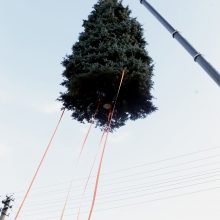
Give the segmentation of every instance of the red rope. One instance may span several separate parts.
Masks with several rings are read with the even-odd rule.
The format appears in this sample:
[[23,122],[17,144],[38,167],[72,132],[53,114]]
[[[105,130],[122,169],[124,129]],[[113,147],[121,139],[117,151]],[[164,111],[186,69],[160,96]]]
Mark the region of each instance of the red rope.
[[[60,220],[62,220],[63,219],[67,204],[69,200],[70,195],[73,183],[74,177],[75,176],[73,176],[70,183],[68,190],[67,195],[65,199],[64,205],[62,210]],[[87,140],[91,130],[93,123],[90,123],[90,124],[85,137],[83,143],[81,147],[81,149],[76,162],[76,166],[77,166],[81,157],[81,155],[85,146]]]
[[[87,132],[82,145],[81,148],[81,150],[78,156],[77,163],[77,165],[79,161],[82,153],[84,149],[86,143],[92,127],[93,125],[93,121],[91,121]],[[98,112],[100,105],[100,100],[97,105],[96,111],[95,112],[92,118],[94,118],[91,120],[95,119],[96,116]]]
[[113,116],[115,109],[117,101],[120,91],[122,83],[124,78],[125,72],[125,70],[123,70],[120,82],[117,93],[115,100],[114,105],[112,110],[110,110],[109,115],[108,117],[109,121],[107,129],[107,132],[103,148],[99,164],[98,171],[97,173],[95,186],[93,196],[91,207],[89,213],[88,220],[91,220],[91,218],[95,204],[97,193],[99,182],[101,171],[104,155],[106,149],[107,141],[109,133],[109,129],[110,130],[113,117]]
[[[85,193],[87,189],[87,187],[91,177],[93,169],[94,169],[95,162],[97,158],[99,150],[98,148],[98,150],[93,161],[92,167],[91,168],[87,179],[85,184],[82,197],[78,211],[77,216],[77,220],[79,220],[81,209],[82,203],[84,199]],[[104,134],[105,135],[107,130],[105,129],[104,129],[99,145],[100,147],[104,138]]]
[[27,198],[29,193],[36,178],[43,163],[48,152],[52,142],[54,138],[60,124],[64,114],[65,110],[66,109],[64,109],[61,114],[60,118],[57,124],[53,133],[49,142],[41,159],[39,164],[31,181],[27,190],[20,206],[19,207],[19,208],[14,219],[15,220],[17,219],[24,204]]
[[[76,162],[76,168],[78,164],[80,159],[86,143],[89,135],[91,131],[91,129],[93,125],[93,121],[91,121],[91,122],[88,129],[83,142]],[[70,195],[73,183],[74,177],[73,175],[68,189],[67,195],[65,199],[64,205],[62,210],[60,220],[62,220],[63,219],[67,204],[69,200]],[[97,115],[100,105],[100,100],[97,105],[97,107],[92,120],[95,119],[96,114]]]
[[92,215],[96,199],[97,193],[99,182],[100,176],[102,165],[104,155],[107,143],[108,136],[109,132],[109,128],[106,133],[105,141],[104,144],[102,152],[101,157],[99,164],[98,171],[97,173],[95,187],[93,197],[91,206],[89,214],[88,220],[90,220]]

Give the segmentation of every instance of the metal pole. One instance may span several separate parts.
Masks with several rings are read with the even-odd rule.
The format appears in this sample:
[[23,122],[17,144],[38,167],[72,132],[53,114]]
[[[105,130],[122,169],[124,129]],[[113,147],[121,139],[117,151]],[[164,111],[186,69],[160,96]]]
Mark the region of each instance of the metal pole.
[[13,196],[6,196],[6,199],[1,202],[5,205],[4,206],[1,211],[0,220],[4,220],[6,216],[9,216],[9,214],[7,214],[10,208],[11,210],[12,206],[11,207],[10,203],[15,200],[11,197]]
[[198,52],[185,38],[164,19],[146,0],[140,0],[141,4],[143,4],[157,19],[171,34],[173,38],[175,38],[186,50],[193,58],[195,62],[197,62],[209,75],[218,85],[219,87],[220,85],[220,75],[218,71]]

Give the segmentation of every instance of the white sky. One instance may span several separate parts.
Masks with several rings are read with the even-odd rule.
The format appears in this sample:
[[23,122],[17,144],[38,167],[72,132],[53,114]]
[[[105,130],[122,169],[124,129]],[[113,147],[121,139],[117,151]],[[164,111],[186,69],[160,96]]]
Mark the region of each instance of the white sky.
[[[155,63],[154,89],[155,103],[159,110],[146,119],[129,123],[109,137],[108,146],[102,170],[104,174],[101,179],[96,208],[92,219],[99,220],[126,219],[177,220],[219,220],[220,216],[220,140],[219,136],[220,124],[220,89],[168,33],[137,0],[124,0],[124,4],[129,6],[133,13],[143,25],[148,43],[148,50]],[[0,123],[0,195],[4,198],[5,194],[15,193],[16,201],[9,219],[12,219],[28,185],[60,115],[60,104],[55,101],[62,89],[61,85],[63,68],[60,63],[65,55],[69,54],[82,29],[82,20],[87,18],[96,0],[75,1],[71,0],[55,1],[49,0],[45,1],[9,0],[0,2],[0,25],[1,29],[0,40]],[[97,129],[93,130],[80,163],[75,170],[72,165],[75,160],[88,125],[82,125],[72,120],[68,111],[65,115],[52,147],[30,195],[21,214],[20,220],[38,220],[59,219],[60,214],[70,179],[73,172],[76,179],[66,214],[65,219],[76,219],[75,214],[84,181],[83,177],[87,176],[102,133]],[[219,14],[220,2],[216,0],[191,0],[179,1],[163,0],[149,1],[176,28],[219,70],[220,44]],[[86,195],[83,212],[88,212],[94,180],[92,180]],[[80,219],[88,219],[84,213]]]

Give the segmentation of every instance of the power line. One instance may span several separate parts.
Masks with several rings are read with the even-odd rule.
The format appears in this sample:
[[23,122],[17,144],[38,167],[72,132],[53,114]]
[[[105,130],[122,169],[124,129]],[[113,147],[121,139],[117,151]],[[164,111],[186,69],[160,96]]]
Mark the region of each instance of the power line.
[[[188,181],[180,182],[172,184],[166,185],[160,185],[163,183],[158,183],[159,186],[155,187],[156,185],[157,184],[151,185],[141,185],[143,186],[138,185],[136,186],[138,187],[134,188],[124,190],[123,189],[123,194],[121,190],[117,191],[113,191],[105,193],[100,193],[98,197],[98,201],[103,201],[103,198],[110,197],[123,196],[129,194],[129,195],[138,193],[136,192],[141,190],[139,189],[143,189],[141,192],[144,190],[146,191],[153,190],[151,189],[156,190],[160,188],[168,187],[176,185],[191,181],[189,179]],[[59,201],[46,203],[45,202],[37,205],[32,203],[31,208],[27,209],[26,207],[25,212],[32,211],[33,206],[34,207],[37,207],[37,211],[44,210],[45,210],[49,211],[51,206],[51,208],[60,207],[61,203],[59,199]],[[215,177],[215,175],[214,176],[210,176],[201,178],[199,178],[192,181],[196,181],[206,179],[211,177]],[[75,195],[72,201],[72,202],[77,203],[79,203],[76,201],[79,201],[80,197],[79,198]],[[215,180],[216,179],[212,180],[209,182],[217,181]],[[149,188],[149,187],[153,187],[154,188]],[[124,193],[125,191],[128,193]],[[89,198],[89,196],[86,197]],[[88,201],[87,199],[86,201]],[[55,209],[54,210],[55,212]]]
[[[183,171],[186,171],[195,169],[203,167],[206,167],[210,165],[219,164],[219,162],[217,162],[213,163],[203,164],[201,165],[188,168],[181,169],[172,171],[170,171],[163,173],[156,174],[150,175],[149,176],[147,172],[142,172],[137,174],[139,175],[141,174],[143,175],[138,178],[128,180],[124,178],[128,177],[133,176],[135,175],[133,174],[129,176],[120,177],[123,178],[123,181],[116,181],[108,183],[110,182],[108,181],[102,181],[105,183],[102,183],[102,188],[105,188],[109,186],[116,185],[118,186],[120,184],[134,182],[138,180],[142,180],[151,178],[158,177],[169,174],[177,173],[177,172],[179,173]],[[51,192],[51,193],[56,192],[56,194],[60,193],[64,193],[64,190],[62,190],[58,191],[57,189],[53,191],[47,191],[45,192],[47,195]],[[218,169],[210,169],[212,170],[207,170],[207,172],[217,172],[220,170]],[[177,177],[167,178],[169,179],[180,178],[183,176],[178,176]],[[79,190],[79,189],[83,187],[77,187],[77,186],[74,188]],[[119,179],[118,177],[116,180]],[[145,175],[146,174],[148,175]]]
[[[175,168],[179,166],[183,166],[194,163],[201,162],[208,160],[211,160],[219,157],[220,155],[212,155],[210,156],[201,158],[182,162],[183,163],[173,164],[153,169],[141,171],[142,172],[136,172],[128,175],[124,175],[116,178],[108,178],[111,177],[113,173],[122,174],[126,171],[130,171],[129,172],[133,169],[138,169],[146,167],[147,164],[144,164],[131,167],[124,169],[118,170],[114,172],[110,172],[105,174],[103,178],[102,188],[111,187],[114,185],[120,186],[118,185],[123,184],[134,182],[141,181],[146,179],[160,177],[160,178],[165,175],[170,175],[176,173],[184,172],[195,169],[201,169],[201,168],[210,166],[219,165],[220,162],[213,162],[202,164],[200,164],[196,166],[183,168],[183,169],[172,170],[167,172],[162,172],[156,173],[159,171],[163,171],[163,170]],[[189,155],[196,154],[196,151],[191,153],[179,155],[175,157],[164,159],[163,162],[168,161],[172,161],[177,158],[191,156]],[[44,189],[43,190],[48,188],[49,187],[56,187],[64,185],[67,181],[65,182],[48,186],[38,187],[35,191]],[[56,192],[56,195],[60,193],[61,195],[63,191],[58,189],[54,189],[54,190],[47,191],[46,195],[50,192]],[[200,151],[197,151],[197,153],[214,150],[214,149],[218,149],[220,147],[215,147]],[[167,178],[168,182],[173,182],[177,181],[176,177]],[[208,172],[210,171],[213,172],[217,174],[219,170],[218,168],[209,170],[205,171]],[[135,191],[135,184],[130,187],[126,188],[127,191],[132,193],[131,190],[130,192],[132,186]],[[157,161],[150,163],[151,165],[155,164],[159,164],[162,163],[162,160],[158,161]],[[80,178],[75,181],[79,182],[84,180],[84,178]],[[76,185],[78,186],[74,186],[75,189],[81,189],[80,185]],[[162,187],[164,187],[162,183],[158,182],[156,183]],[[204,174],[199,174],[202,175],[208,175],[211,173],[202,173]],[[185,175],[182,178],[191,178]],[[107,196],[106,195],[102,193],[102,194],[100,192],[100,196],[102,195]],[[177,177],[181,179],[181,175]],[[106,190],[107,192],[111,193],[113,193]],[[140,185],[136,184],[136,185],[140,187]],[[148,173],[152,173],[152,175],[150,174]],[[108,177],[107,179],[104,177]],[[123,189],[125,189],[124,186]],[[197,174],[198,176],[198,171]],[[143,183],[142,186],[144,185]],[[76,196],[75,194],[74,197]]]
[[[93,211],[96,212],[104,212],[109,211],[114,209],[118,209],[131,207],[135,207],[143,205],[154,202],[166,200],[183,197],[185,196],[189,196],[191,195],[200,193],[205,192],[216,190],[219,190],[220,188],[220,187],[209,187],[211,188],[207,188],[195,191],[184,193],[174,195],[163,197],[159,197],[159,198],[142,201],[133,203],[130,203],[122,205],[115,206],[107,208],[101,208]],[[73,216],[77,215],[77,213],[77,212],[74,213],[64,215],[66,216],[64,217]],[[22,217],[27,217],[36,216],[36,214],[32,214],[28,215],[22,215]],[[54,216],[47,216],[47,219],[54,219],[58,217]],[[87,211],[83,211],[82,214],[86,214],[88,213]],[[55,212],[53,211],[52,211],[53,213]]]
[[[214,158],[220,157],[220,155],[213,155],[215,156],[211,156],[203,158],[202,158],[195,160],[188,161],[178,164],[176,164],[164,167],[164,166],[159,168],[147,171],[136,173],[130,175],[120,176],[122,177],[117,177],[117,179],[124,178],[136,175],[140,175],[147,172],[153,172],[157,171],[174,167],[181,166],[185,164],[193,163],[209,159]],[[127,170],[139,168],[151,164],[164,161],[172,160],[175,158],[185,157],[187,155],[191,155],[199,152],[203,152],[214,149],[218,148],[220,147],[214,147],[216,148],[212,148],[201,151],[198,151],[191,153],[181,155],[171,158],[173,159],[169,158],[162,160],[153,162],[144,164],[131,167],[124,169],[118,170],[116,171],[103,174],[104,176],[108,176],[113,173],[117,173],[126,171]],[[68,183],[70,182],[66,181],[58,184],[53,184],[46,186],[39,187],[32,190],[35,191],[44,188],[49,188],[53,187],[57,185],[63,185]],[[75,179],[75,181],[82,181],[86,179],[86,177],[81,178]],[[22,193],[22,191],[20,191],[16,193]],[[208,164],[208,165],[212,165],[213,164]],[[217,161],[216,165],[218,163]],[[94,178],[94,176],[91,177]],[[212,163],[214,164],[216,163]],[[114,182],[114,179],[113,180]]]
[[216,147],[208,148],[201,150],[196,151],[184,154],[181,154],[176,156],[170,157],[163,159],[159,160],[146,163],[141,164],[139,165],[128,167],[129,168],[119,169],[119,170],[106,173],[103,173],[103,175],[107,175],[111,173],[115,173],[123,171],[128,171],[126,170],[134,169],[142,167],[151,165],[160,163],[168,161],[177,159],[182,158],[189,156],[191,156],[197,154],[206,152],[211,151],[218,149],[220,149],[220,146],[218,146]]
[[[163,180],[163,182],[157,181],[155,182],[145,183],[133,185],[126,187],[117,188],[116,190],[110,191],[100,191],[99,196],[99,198],[103,196],[102,195],[110,194],[111,195],[114,193],[127,191],[131,191],[133,189],[147,188],[151,187],[155,188],[156,185],[158,189],[159,188],[176,185],[181,184],[187,182],[201,180],[206,179],[212,177],[219,177],[220,173],[220,169],[219,171],[207,173],[203,173],[198,175],[189,176],[185,177],[181,176],[181,178],[175,179],[177,178],[167,179]],[[81,195],[82,194],[74,194],[74,199],[79,199]],[[45,203],[41,203],[41,205],[44,205],[48,203],[43,202]],[[210,174],[215,174],[216,173],[219,175],[212,175]],[[205,176],[208,174],[210,176]],[[51,204],[51,202],[47,202],[50,204]],[[193,180],[191,179],[194,178]],[[166,184],[168,183],[169,185]],[[90,196],[85,196],[88,197]],[[203,176],[205,177],[202,177]],[[180,182],[177,182],[178,181]]]
[[[220,178],[217,179],[214,179],[191,184],[186,185],[182,186],[173,187],[173,188],[164,189],[147,193],[144,194],[144,192],[147,192],[152,190],[156,190],[159,188],[166,187],[170,187],[174,186],[178,184],[182,184],[181,182],[173,184],[158,187],[154,187],[154,185],[149,185],[145,187],[141,187],[144,189],[140,189],[139,187],[135,188],[135,192],[134,190],[126,190],[125,189],[126,193],[120,191],[114,192],[105,193],[103,197],[101,193],[98,197],[97,201],[102,203],[100,204],[108,203],[117,202],[126,200],[135,199],[148,196],[151,195],[160,194],[165,192],[174,191],[179,189],[183,189],[187,188],[201,185],[213,182],[220,181]],[[49,210],[48,206],[46,207],[45,208],[45,204],[42,205],[44,206],[43,208],[39,208],[37,209],[38,211],[43,209]],[[124,198],[118,199],[118,197],[129,195],[133,195],[131,194],[136,194],[133,196],[126,197]],[[200,178],[195,181],[207,179],[205,178]],[[75,202],[79,200],[79,198],[74,198],[74,200]],[[137,193],[141,193],[141,195],[136,195]],[[115,196],[117,196],[117,199],[114,200]],[[89,200],[86,200],[87,202],[88,204]],[[116,193],[117,193],[117,195],[113,194]],[[186,181],[184,182],[188,182],[190,181]],[[113,200],[111,199],[113,196]],[[86,207],[88,206],[83,205]],[[51,205],[53,204],[51,203],[50,203]],[[53,207],[55,207],[54,204]],[[152,187],[154,188],[149,188]]]
[[[128,170],[139,168],[150,165],[161,163],[168,161],[171,161],[177,159],[182,158],[193,155],[197,154],[211,151],[215,150],[220,149],[220,146],[216,146],[218,147],[205,148],[205,149],[192,152],[178,155],[176,156],[170,157],[160,160],[158,160],[150,162],[137,165],[126,168],[108,172],[103,172],[102,175],[103,177],[108,176],[112,174],[117,173],[124,172]],[[43,186],[39,186],[32,189],[32,191],[35,191],[40,190],[44,188],[49,188],[61,185],[64,185],[70,182],[70,180],[66,180],[59,183],[51,184]],[[77,178],[73,181],[78,182],[83,181],[87,178],[86,176],[84,177]],[[17,194],[22,193],[23,193],[23,190],[20,190],[16,192],[13,192]],[[94,175],[91,177],[94,178]],[[215,157],[216,155],[212,156]]]

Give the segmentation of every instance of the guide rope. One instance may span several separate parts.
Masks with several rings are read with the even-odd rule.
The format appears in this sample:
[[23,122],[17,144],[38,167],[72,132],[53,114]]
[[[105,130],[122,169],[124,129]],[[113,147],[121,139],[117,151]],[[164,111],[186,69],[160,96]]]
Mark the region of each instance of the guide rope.
[[51,144],[54,138],[60,124],[62,120],[65,110],[65,108],[62,112],[58,122],[53,133],[49,142],[46,148],[42,157],[38,166],[30,183],[28,188],[22,201],[19,207],[15,217],[14,220],[18,220],[17,219],[26,200],[29,194],[35,180],[45,159],[46,156],[51,146]]
[[[79,162],[83,151],[89,135],[91,131],[94,121],[92,120],[95,120],[95,116],[96,116],[99,110],[100,104],[100,99],[99,102],[98,102],[96,110],[93,116],[88,129],[84,139],[81,147],[80,150],[78,157],[76,161],[75,168],[77,168]],[[75,174],[74,172],[70,182],[67,193],[64,204],[63,208],[61,213],[60,220],[63,220],[64,215],[71,192],[74,179],[75,175]]]
[[96,200],[97,192],[99,184],[100,177],[102,165],[105,152],[107,144],[108,137],[111,126],[112,121],[114,113],[118,98],[121,88],[122,83],[124,79],[125,71],[124,69],[123,69],[120,82],[117,93],[114,103],[113,107],[114,108],[110,109],[108,119],[109,117],[109,122],[107,128],[106,135],[104,143],[100,160],[97,174],[96,179],[94,191],[93,196],[92,202],[89,213],[88,220],[91,220],[91,218],[95,204]]
[[88,185],[89,182],[91,178],[92,172],[94,168],[96,160],[98,156],[99,151],[105,135],[107,130],[106,128],[105,128],[102,135],[100,140],[99,145],[100,146],[97,151],[92,164],[89,174],[86,180],[86,181],[83,191],[82,196],[78,210],[77,215],[77,220],[79,220],[80,215],[81,211],[81,209],[84,198]]

